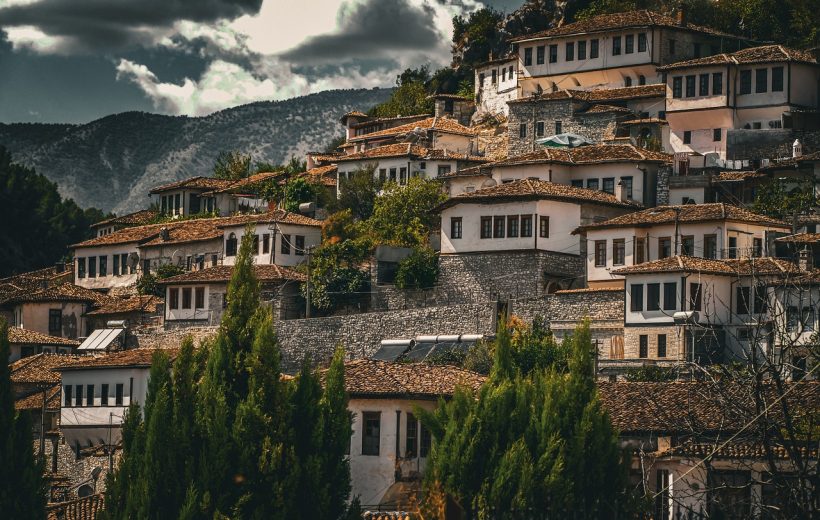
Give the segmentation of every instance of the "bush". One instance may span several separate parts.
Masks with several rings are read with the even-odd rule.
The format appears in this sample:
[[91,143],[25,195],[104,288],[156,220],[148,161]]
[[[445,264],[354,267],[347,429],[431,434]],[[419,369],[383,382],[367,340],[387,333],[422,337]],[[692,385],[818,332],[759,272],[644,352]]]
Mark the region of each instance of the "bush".
[[184,273],[184,268],[173,264],[163,264],[157,268],[156,273],[147,273],[142,275],[137,282],[137,289],[139,294],[144,295],[154,295],[163,297],[165,292],[163,286],[156,284],[160,280]]
[[397,286],[401,289],[421,289],[434,287],[439,273],[438,256],[432,249],[426,248],[415,250],[412,254],[400,262],[397,271],[395,281]]

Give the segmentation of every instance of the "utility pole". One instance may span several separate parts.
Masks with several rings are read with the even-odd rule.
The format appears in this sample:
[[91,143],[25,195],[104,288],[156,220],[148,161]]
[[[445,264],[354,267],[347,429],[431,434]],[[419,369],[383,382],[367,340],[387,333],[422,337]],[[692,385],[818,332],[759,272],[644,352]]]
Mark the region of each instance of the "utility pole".
[[46,409],[47,393],[47,389],[43,388],[43,403],[41,409],[40,440],[39,447],[41,460],[44,461],[45,459],[44,448],[45,450],[45,419]]
[[307,271],[306,294],[306,318],[311,318],[311,300],[310,296],[311,278],[311,261],[312,251],[314,246],[309,246],[306,248],[307,256]]

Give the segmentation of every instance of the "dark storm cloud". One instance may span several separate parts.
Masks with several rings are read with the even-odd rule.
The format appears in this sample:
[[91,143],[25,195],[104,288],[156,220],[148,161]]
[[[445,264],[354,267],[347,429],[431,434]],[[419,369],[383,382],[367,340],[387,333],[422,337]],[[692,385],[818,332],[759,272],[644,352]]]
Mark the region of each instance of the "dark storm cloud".
[[99,50],[107,51],[150,41],[153,35],[152,31],[169,27],[179,20],[187,20],[197,22],[208,22],[223,18],[235,18],[244,14],[258,12],[263,0],[42,0],[33,4],[15,5],[0,9],[0,27],[23,26],[34,26],[48,35],[67,38],[72,46],[88,51]]
[[418,8],[407,4],[405,0],[366,0],[365,2],[343,7],[339,14],[339,28],[336,32],[312,37],[282,55],[286,60],[303,63],[326,63],[346,61],[354,57],[361,59],[381,56],[392,51],[404,51],[423,52],[433,50],[441,44],[442,36],[436,29],[433,19],[435,15],[430,7]]

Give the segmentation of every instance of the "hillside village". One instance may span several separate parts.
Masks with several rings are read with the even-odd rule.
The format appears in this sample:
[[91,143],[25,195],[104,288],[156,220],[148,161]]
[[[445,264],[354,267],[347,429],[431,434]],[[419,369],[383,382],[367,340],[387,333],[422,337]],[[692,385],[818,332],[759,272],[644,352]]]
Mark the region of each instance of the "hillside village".
[[[249,243],[260,304],[271,310],[284,374],[296,375],[306,355],[320,367],[328,366],[338,345],[344,347],[345,385],[353,420],[348,456],[352,489],[370,518],[417,518],[412,509],[435,439],[417,409],[432,411],[462,384],[478,390],[488,377],[462,365],[469,351],[494,342],[508,326],[545,327],[559,340],[571,336],[585,317],[596,349],[594,369],[600,399],[632,460],[629,480],[646,491],[652,518],[769,518],[795,495],[766,481],[772,470],[817,480],[818,439],[780,434],[774,441],[749,435],[759,412],[776,422],[785,414],[807,412],[815,427],[820,396],[815,370],[820,349],[820,213],[820,65],[817,53],[757,42],[689,23],[683,11],[673,18],[647,10],[599,16],[511,39],[509,55],[493,56],[475,70],[474,95],[433,94],[434,113],[380,118],[354,109],[335,122],[346,138],[336,150],[307,153],[303,172],[265,171],[231,179],[202,174],[149,189],[146,208],[93,224],[94,237],[70,246],[70,262],[0,279],[0,314],[9,322],[10,370],[16,409],[31,414],[35,451],[44,455],[51,512],[58,518],[93,518],[102,507],[105,478],[121,457],[123,421],[130,403],[145,403],[153,352],[164,348],[173,359],[187,336],[197,344],[217,334],[229,305],[231,281],[244,243]],[[767,376],[781,392],[755,410],[751,391],[727,395],[712,383],[728,366]],[[786,192],[808,186],[814,202],[775,216],[760,209],[759,194],[774,186]],[[403,211],[416,217],[370,235],[365,247],[352,230],[374,214],[386,218]],[[361,186],[372,186],[378,210],[355,218]],[[433,205],[419,209],[401,193],[421,193],[432,185]],[[287,200],[295,182],[317,187],[308,198]],[[406,204],[390,213],[379,200]]]

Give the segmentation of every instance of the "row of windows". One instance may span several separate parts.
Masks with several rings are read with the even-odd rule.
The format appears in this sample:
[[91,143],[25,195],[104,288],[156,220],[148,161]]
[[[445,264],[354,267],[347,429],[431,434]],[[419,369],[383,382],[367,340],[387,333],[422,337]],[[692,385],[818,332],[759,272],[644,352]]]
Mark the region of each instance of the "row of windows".
[[[711,259],[717,259],[723,256],[717,247],[717,235],[710,234],[703,237],[703,247],[700,252],[696,251],[694,235],[681,235],[680,240],[680,255],[685,256],[694,256]],[[647,242],[645,238],[634,237],[634,245],[633,264],[637,265],[646,261],[648,257]],[[607,263],[607,240],[595,240],[594,245],[595,267],[605,267]],[[625,261],[625,239],[614,239],[612,245],[612,255],[613,265],[623,265]],[[673,255],[672,237],[658,237],[658,244],[657,259],[663,259]],[[728,237],[729,248],[725,252],[725,258],[737,258],[741,252],[737,245],[737,237]],[[751,257],[761,257],[763,253],[763,243],[762,238],[754,237]]]
[[[405,428],[405,449],[404,458],[427,457],[430,451],[432,443],[431,432],[411,413],[407,413]],[[381,412],[363,412],[362,455],[376,456],[380,455]]]
[[[667,334],[658,334],[656,346],[657,347],[656,354],[656,358],[665,358],[667,355]],[[648,344],[648,335],[639,335],[639,349],[638,358],[648,358],[649,351]]]
[[[704,96],[709,96],[711,87],[711,95],[723,95],[723,74],[719,72],[710,74],[706,73],[698,75],[677,76],[673,77],[672,84],[672,90],[673,98]],[[685,93],[684,90],[684,81],[685,83]]]
[[[664,283],[630,284],[630,311],[634,312],[651,311],[676,311],[679,306],[677,290],[677,282],[668,282]],[[747,315],[755,313],[765,313],[768,309],[768,299],[765,285],[758,285],[753,292],[751,287],[735,287],[735,298],[734,313],[741,315]],[[689,283],[688,301],[683,295],[680,299],[687,301],[688,310],[695,311],[702,311],[702,283]]]
[[[533,215],[510,215],[508,216],[482,216],[480,219],[480,239],[515,238],[523,238],[532,237]],[[462,217],[452,217],[450,224],[450,239],[462,239],[463,224]],[[549,216],[539,216],[539,236],[542,238],[549,238]]]
[[[716,129],[712,129],[712,142],[718,142],[722,141],[722,129],[718,128]],[[683,144],[691,144],[692,140],[692,131],[688,130],[683,132],[682,140]]]
[[78,407],[109,406],[111,397],[113,397],[113,406],[123,406],[124,385],[120,383],[115,384],[115,391],[113,396],[110,395],[110,385],[105,383],[100,385],[99,404],[95,404],[95,384],[81,385],[64,385],[64,407]]
[[[586,189],[599,190],[611,194],[615,194],[615,178],[613,177],[601,178],[603,179],[593,178],[586,179]],[[627,197],[631,198],[633,195],[633,176],[624,176],[619,178],[626,192]],[[584,188],[584,180],[580,179],[574,179],[570,181],[572,186],[578,188]]]
[[[763,93],[767,92],[769,88],[768,75],[768,68],[754,69],[755,80],[754,89],[754,93]],[[784,70],[782,66],[772,68],[771,92],[782,92],[784,89]],[[752,69],[740,70],[740,77],[739,94],[743,95],[752,93]]]
[[[595,59],[599,57],[599,38],[564,43],[564,62],[571,62],[577,60],[581,61],[587,59],[587,49],[589,53],[589,59]],[[531,66],[533,62],[533,49],[535,49],[535,65],[543,65],[548,57],[549,63],[557,63],[559,58],[559,47],[557,44],[545,45],[524,48],[524,66]],[[613,36],[612,41],[612,55],[631,54],[635,52],[636,35],[632,34],[622,36]],[[637,52],[647,52],[647,40],[646,33],[638,33],[637,38]]]
[[[511,81],[514,79],[514,70],[513,66],[509,66],[501,69],[501,82],[507,81],[508,76]],[[497,79],[498,73],[495,69],[491,71],[491,84],[497,84]],[[479,76],[479,87],[482,88],[485,80],[485,74],[481,73]]]
[[[215,206],[215,201],[213,197],[202,198],[197,194],[190,193],[189,197],[188,214],[196,214],[202,212],[214,212]],[[160,200],[160,212],[164,215],[170,214],[175,215],[181,215],[183,211],[181,194],[162,196]]]
[[[301,235],[282,234],[282,238],[280,242],[280,254],[291,255],[291,249],[296,256],[303,256],[305,252],[305,236]],[[271,246],[271,235],[266,233],[261,236],[261,251],[260,248],[260,235],[254,235],[252,250],[254,255],[263,254],[269,254]],[[238,249],[238,239],[235,233],[230,233],[226,241],[225,252],[226,257],[231,257],[236,256]]]
[[[77,278],[90,278],[105,277],[109,275],[108,270],[108,255],[94,256],[76,258],[77,268]],[[128,267],[128,253],[112,254],[112,276],[122,276],[136,273],[136,268]]]
[[[192,303],[194,309],[205,309],[205,287],[185,287],[183,288],[173,288],[169,289],[169,301],[168,305],[170,310],[183,309],[192,309]],[[180,292],[182,297],[180,306]]]

